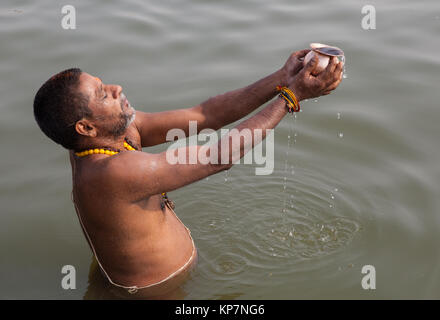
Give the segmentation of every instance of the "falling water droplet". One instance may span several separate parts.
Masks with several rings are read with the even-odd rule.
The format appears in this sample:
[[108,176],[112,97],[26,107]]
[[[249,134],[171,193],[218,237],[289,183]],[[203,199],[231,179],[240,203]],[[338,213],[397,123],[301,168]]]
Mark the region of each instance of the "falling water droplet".
[[337,114],[337,118],[338,120],[341,119],[341,113],[338,112]]
[[338,188],[335,188],[334,191],[337,192],[338,192]]
[[332,200],[336,198],[334,196],[331,192],[331,198]]
[[343,78],[346,79],[348,77],[346,71],[346,69],[345,56],[342,56],[341,58],[341,62],[342,61],[344,65],[343,66]]
[[340,138],[343,138],[344,134],[342,132],[338,134],[339,139]]

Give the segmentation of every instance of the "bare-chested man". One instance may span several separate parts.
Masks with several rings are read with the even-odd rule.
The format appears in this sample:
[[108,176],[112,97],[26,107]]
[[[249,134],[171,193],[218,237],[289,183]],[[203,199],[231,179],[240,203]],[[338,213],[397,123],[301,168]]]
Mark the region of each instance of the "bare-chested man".
[[[302,59],[309,50],[303,50],[292,54],[282,68],[270,75],[246,87],[210,98],[201,104],[190,108],[154,113],[135,111],[118,85],[105,84],[98,78],[78,69],[69,69],[50,78],[37,92],[34,103],[34,115],[42,131],[51,139],[69,150],[73,177],[73,199],[81,226],[103,274],[115,290],[132,297],[158,297],[178,287],[196,261],[197,252],[189,231],[174,213],[172,202],[167,198],[166,193],[231,167],[233,163],[221,164],[170,164],[166,159],[166,152],[155,154],[142,152],[142,148],[165,143],[168,130],[175,128],[183,129],[188,136],[189,120],[196,121],[198,131],[207,128],[216,130],[245,116],[277,95],[276,86],[285,86],[292,90],[298,101],[327,94],[338,86],[342,78],[342,63],[333,58],[326,69],[317,76],[311,75],[318,62],[316,58],[304,66]],[[236,126],[237,130],[273,129],[287,113],[286,100],[278,97],[258,113]],[[239,153],[243,156],[243,146],[241,141]],[[197,150],[199,146],[188,146]]]

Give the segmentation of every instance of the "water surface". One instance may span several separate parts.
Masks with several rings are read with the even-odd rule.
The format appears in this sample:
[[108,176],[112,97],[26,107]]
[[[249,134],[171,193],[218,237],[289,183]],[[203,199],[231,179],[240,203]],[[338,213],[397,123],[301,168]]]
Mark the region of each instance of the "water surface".
[[[296,119],[287,115],[275,130],[275,170],[271,176],[255,176],[254,166],[242,165],[170,193],[177,206],[177,214],[191,230],[199,251],[199,264],[184,288],[187,299],[261,299],[334,298],[365,299],[440,298],[440,254],[437,247],[440,242],[440,202],[439,136],[440,6],[439,1],[370,1],[377,9],[377,29],[366,31],[361,28],[363,1],[235,1],[123,1],[70,1],[77,8],[77,30],[61,29],[61,5],[48,0],[35,2],[4,0],[0,6],[0,111],[1,174],[0,185],[1,216],[0,229],[0,298],[82,299],[87,291],[91,253],[83,236],[70,198],[71,176],[67,153],[44,136],[33,119],[32,104],[35,92],[49,76],[66,68],[77,66],[109,83],[119,83],[137,110],[153,112],[193,106],[212,96],[250,84],[281,67],[292,51],[306,48],[310,42],[328,43],[343,49],[346,55],[347,77],[334,94],[304,103]],[[77,290],[65,291],[61,288],[61,266],[73,264],[77,271]],[[376,290],[364,291],[361,286],[363,265],[375,265],[377,276]],[[167,145],[144,149],[148,152],[164,151]]]

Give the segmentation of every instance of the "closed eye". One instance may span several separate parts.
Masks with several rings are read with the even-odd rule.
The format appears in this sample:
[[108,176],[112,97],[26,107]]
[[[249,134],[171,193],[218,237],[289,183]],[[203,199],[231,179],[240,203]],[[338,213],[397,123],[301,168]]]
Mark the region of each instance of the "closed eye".
[[103,96],[102,100],[106,99],[107,98],[107,94],[103,89],[102,84],[101,83],[101,92],[103,92]]

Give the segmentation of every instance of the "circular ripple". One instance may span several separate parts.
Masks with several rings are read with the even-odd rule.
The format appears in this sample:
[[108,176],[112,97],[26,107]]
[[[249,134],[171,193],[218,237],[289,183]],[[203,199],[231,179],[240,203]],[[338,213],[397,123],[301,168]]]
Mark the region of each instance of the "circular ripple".
[[213,273],[223,277],[226,276],[233,276],[239,274],[245,270],[247,266],[247,262],[242,256],[232,253],[224,253],[219,256],[210,263],[210,267]]
[[262,225],[259,233],[261,242],[266,244],[259,249],[266,255],[277,257],[283,257],[310,258],[318,256],[327,255],[343,247],[349,243],[360,228],[359,224],[356,221],[345,218],[338,217],[331,220],[325,221],[316,220],[312,219],[300,221],[291,217],[290,221],[280,221],[270,227],[270,232],[266,226]]
[[[259,184],[249,177],[230,174],[228,184],[221,179],[205,181],[197,186],[197,196],[190,200],[198,203],[199,210],[191,212],[193,234],[197,243],[204,254],[205,267],[203,272],[207,278],[220,280],[228,278],[243,283],[263,274],[291,275],[300,271],[324,268],[334,261],[334,254],[347,248],[362,228],[365,219],[362,215],[356,202],[351,201],[351,194],[342,186],[333,182],[320,180],[315,174],[298,170],[295,176],[287,176],[286,181],[287,188],[283,189],[283,177],[279,180],[271,179]],[[185,202],[180,209],[184,210],[186,206],[195,207]],[[228,194],[227,198],[218,196]]]

